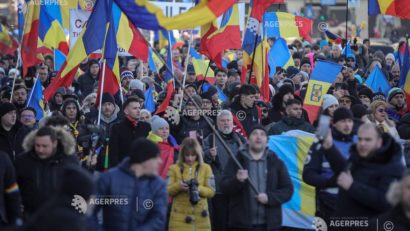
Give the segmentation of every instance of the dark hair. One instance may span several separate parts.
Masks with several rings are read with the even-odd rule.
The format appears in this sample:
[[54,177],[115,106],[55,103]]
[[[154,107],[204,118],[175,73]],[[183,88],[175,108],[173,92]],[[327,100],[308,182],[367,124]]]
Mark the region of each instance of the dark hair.
[[45,126],[65,126],[70,124],[69,120],[65,117],[62,116],[58,114],[47,118],[45,121]]
[[214,70],[214,74],[215,76],[220,72],[222,72],[226,74],[227,76],[227,71],[224,69],[220,69],[218,68]]
[[35,117],[37,114],[34,108],[30,107],[26,107],[21,110],[20,114],[22,114],[22,112],[27,111],[32,111],[34,114]]
[[130,103],[134,102],[141,103],[141,99],[135,96],[130,96],[130,98],[129,96],[125,102],[124,101],[123,107],[123,111]]
[[52,127],[47,126],[40,128],[36,133],[36,137],[50,136],[50,138],[53,142],[57,140],[57,135],[56,131]]
[[295,98],[294,99],[290,99],[286,102],[285,106],[286,104],[286,108],[288,106],[294,105],[292,104],[302,105],[301,101],[299,99]]
[[21,89],[25,89],[26,93],[27,91],[27,87],[23,84],[17,84],[14,86],[14,90],[12,91],[16,91]]

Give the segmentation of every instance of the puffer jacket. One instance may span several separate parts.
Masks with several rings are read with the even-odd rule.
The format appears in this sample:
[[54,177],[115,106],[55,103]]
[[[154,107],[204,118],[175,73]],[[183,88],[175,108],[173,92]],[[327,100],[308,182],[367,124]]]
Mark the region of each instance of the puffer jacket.
[[[102,174],[97,181],[97,187],[98,195],[120,197],[128,201],[124,204],[114,204],[95,207],[91,221],[92,226],[94,231],[132,231],[136,230],[143,231],[163,231],[165,228],[167,205],[167,195],[165,182],[158,176],[142,176],[137,178],[130,168],[129,157],[126,157],[118,166],[111,169],[107,172]],[[98,223],[98,214],[101,209],[103,210],[103,220],[102,227]]]
[[77,157],[74,155],[75,151],[75,141],[71,134],[66,131],[62,128],[55,128],[58,136],[58,146],[56,154],[47,159],[40,159],[34,151],[34,140],[37,130],[30,132],[24,141],[23,146],[25,153],[19,155],[15,162],[17,181],[21,192],[25,215],[29,215],[33,213],[46,201],[57,192],[61,182],[61,175],[65,166],[73,164],[78,165],[79,163]]
[[[196,162],[191,167],[184,163],[183,165],[182,174],[181,173],[181,167],[176,164],[171,166],[169,172],[168,193],[173,198],[173,202],[170,217],[169,230],[174,231],[211,230],[211,229],[207,199],[213,197],[215,193],[213,180],[213,176],[211,168],[209,165],[204,163],[200,165]],[[200,197],[200,201],[194,207],[190,202],[189,197],[189,193],[181,190],[180,185],[180,181],[188,181],[194,178],[197,170],[197,176],[198,186]],[[188,217],[192,218],[191,223],[187,223],[186,220]]]

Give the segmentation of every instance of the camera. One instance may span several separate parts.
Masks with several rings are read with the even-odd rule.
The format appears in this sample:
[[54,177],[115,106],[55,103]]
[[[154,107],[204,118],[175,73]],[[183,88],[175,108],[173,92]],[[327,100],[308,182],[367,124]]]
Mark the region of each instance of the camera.
[[83,148],[88,149],[94,149],[96,148],[102,132],[99,126],[91,124],[90,124],[86,126],[86,134],[84,134],[78,137],[77,140],[77,141]]
[[185,182],[188,186],[189,199],[192,205],[196,205],[199,201],[200,199],[198,185],[199,185],[196,179],[192,179],[186,182]]

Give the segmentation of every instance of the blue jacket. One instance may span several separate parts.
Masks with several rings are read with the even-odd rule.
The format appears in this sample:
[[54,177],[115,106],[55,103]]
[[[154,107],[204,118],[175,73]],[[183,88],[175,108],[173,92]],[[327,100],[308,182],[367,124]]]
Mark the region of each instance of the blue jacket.
[[[117,231],[161,231],[165,229],[167,206],[167,198],[166,183],[158,176],[144,176],[137,178],[134,173],[130,170],[129,158],[127,157],[116,167],[101,175],[97,182],[98,192],[96,199],[105,198],[123,199],[121,203],[106,205],[96,205],[93,214],[91,221],[94,230]],[[102,217],[103,219],[102,224],[98,223],[97,214],[101,209],[103,213]]]

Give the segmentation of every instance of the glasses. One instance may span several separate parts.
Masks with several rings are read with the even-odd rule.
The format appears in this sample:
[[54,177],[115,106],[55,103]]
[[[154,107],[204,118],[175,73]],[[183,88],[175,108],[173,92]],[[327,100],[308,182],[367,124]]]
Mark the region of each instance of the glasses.
[[34,118],[34,116],[32,115],[21,115],[21,118],[28,119]]
[[387,111],[384,109],[377,109],[377,112],[381,113],[385,113]]

